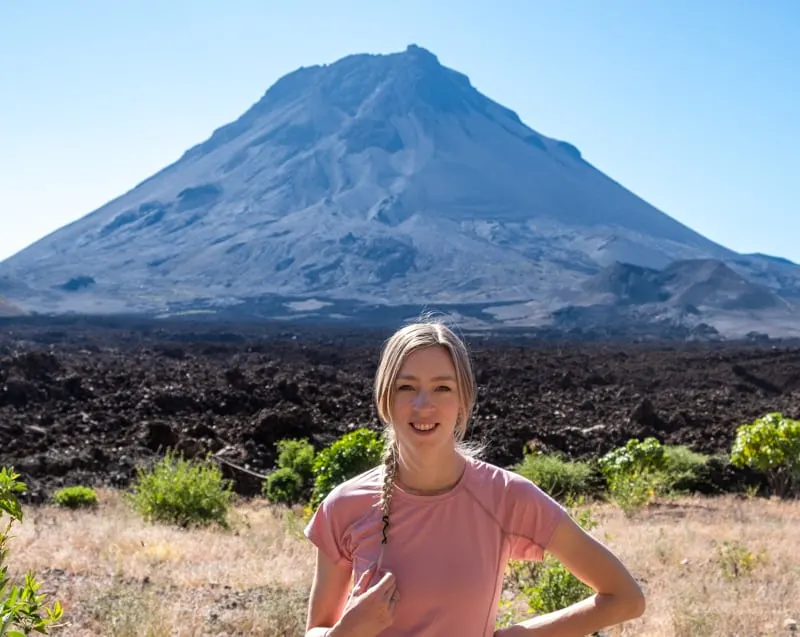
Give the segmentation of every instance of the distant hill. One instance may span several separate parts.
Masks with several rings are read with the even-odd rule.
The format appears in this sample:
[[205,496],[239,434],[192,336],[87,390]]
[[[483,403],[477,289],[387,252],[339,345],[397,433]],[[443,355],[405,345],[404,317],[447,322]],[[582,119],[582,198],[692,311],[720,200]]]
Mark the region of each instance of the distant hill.
[[335,321],[366,320],[378,311],[414,313],[424,306],[453,310],[474,326],[541,325],[559,321],[559,309],[605,303],[603,293],[634,304],[691,305],[728,318],[727,330],[734,334],[737,311],[785,313],[800,296],[800,266],[772,257],[739,254],[714,242],[647,203],[589,163],[572,143],[546,136],[522,122],[516,113],[474,89],[466,75],[442,65],[432,52],[414,45],[391,55],[354,54],[330,64],[297,69],[280,79],[242,117],[219,128],[173,163],[100,208],[49,235],[0,264],[0,279],[15,283],[0,292],[38,312],[140,312],[158,315],[203,312],[277,318],[322,317]]
[[606,301],[616,304],[646,304],[659,303],[678,308],[691,307],[718,310],[763,310],[792,308],[789,303],[765,287],[752,283],[720,261],[708,259],[703,260],[675,261],[661,271],[634,265],[617,263],[587,281],[582,287],[587,291],[607,294]]

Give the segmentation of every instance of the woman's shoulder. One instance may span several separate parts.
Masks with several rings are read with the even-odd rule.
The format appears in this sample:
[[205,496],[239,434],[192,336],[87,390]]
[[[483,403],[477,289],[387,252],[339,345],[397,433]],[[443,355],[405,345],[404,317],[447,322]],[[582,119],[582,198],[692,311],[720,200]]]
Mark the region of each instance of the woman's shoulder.
[[376,466],[338,484],[324,497],[323,502],[327,507],[348,508],[352,506],[358,507],[364,500],[372,499],[381,491],[383,482],[383,473],[382,466]]
[[515,538],[512,547],[513,555],[534,559],[541,559],[542,548],[546,546],[555,526],[567,513],[565,508],[535,483],[517,472],[485,462],[473,461],[473,474],[472,487],[473,493],[483,504],[485,509],[491,512],[497,522],[509,536]]
[[331,489],[314,512],[304,531],[306,536],[335,562],[352,560],[352,539],[354,529],[376,514],[375,502],[382,483],[382,469],[379,465],[340,483]]
[[507,488],[511,486],[525,486],[533,484],[529,479],[516,472],[511,469],[505,468],[478,458],[470,458],[469,461],[472,466],[472,473],[474,480],[486,487],[492,487]]
[[474,491],[481,492],[497,504],[510,501],[518,502],[525,499],[532,500],[551,500],[550,496],[538,485],[526,477],[511,469],[502,467],[479,459],[469,459],[472,466],[472,477],[471,484]]

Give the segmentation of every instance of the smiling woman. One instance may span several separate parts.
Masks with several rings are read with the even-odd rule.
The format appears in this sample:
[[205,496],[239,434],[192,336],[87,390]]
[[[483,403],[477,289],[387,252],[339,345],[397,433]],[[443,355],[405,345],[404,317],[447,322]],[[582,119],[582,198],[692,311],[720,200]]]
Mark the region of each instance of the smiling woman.
[[[379,415],[386,427],[384,463],[336,487],[319,506],[305,532],[316,547],[316,569],[309,602],[306,637],[464,637],[581,636],[641,615],[645,601],[638,585],[617,558],[591,536],[584,532],[555,500],[523,476],[479,460],[479,449],[463,442],[475,402],[476,386],[466,345],[445,325],[434,321],[414,323],[397,331],[384,346],[375,382],[375,399]],[[494,628],[505,568],[510,559],[542,560],[547,550],[597,593],[578,604],[499,631]]]

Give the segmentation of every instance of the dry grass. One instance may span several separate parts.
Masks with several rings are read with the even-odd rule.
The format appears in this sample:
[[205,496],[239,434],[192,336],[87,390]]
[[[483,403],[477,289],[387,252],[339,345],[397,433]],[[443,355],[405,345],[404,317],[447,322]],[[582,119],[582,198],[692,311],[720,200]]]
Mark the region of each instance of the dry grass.
[[275,510],[258,501],[238,506],[231,517],[231,531],[216,528],[184,530],[145,523],[112,491],[99,491],[100,505],[96,511],[70,511],[47,506],[26,511],[24,524],[14,527],[10,565],[17,576],[32,568],[45,584],[41,590],[62,601],[65,626],[51,632],[63,636],[103,635],[108,637],[218,635],[270,635],[290,637],[302,633],[308,584],[313,572],[313,556],[301,534],[302,527],[285,511]]
[[[64,636],[261,635],[284,637],[302,634],[307,593],[313,569],[313,552],[300,533],[303,525],[286,513],[257,502],[237,506],[231,532],[215,529],[186,531],[142,523],[113,492],[100,492],[101,505],[96,512],[71,512],[48,507],[27,510],[24,524],[15,528],[10,565],[15,576],[33,568],[45,583],[42,591],[63,601],[66,625],[51,634]],[[787,618],[800,618],[800,503],[727,498],[663,501],[630,520],[607,504],[593,508],[600,526],[594,531],[628,564],[645,588],[649,600],[646,616],[625,626],[622,635],[668,637],[791,635],[782,625]]]

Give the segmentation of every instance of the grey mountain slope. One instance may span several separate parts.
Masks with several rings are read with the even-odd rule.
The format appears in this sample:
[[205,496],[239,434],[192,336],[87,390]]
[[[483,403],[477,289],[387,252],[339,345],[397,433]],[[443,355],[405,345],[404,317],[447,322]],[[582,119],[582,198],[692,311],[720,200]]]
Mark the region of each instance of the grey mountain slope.
[[0,296],[0,318],[23,316],[27,314],[23,309],[19,307]]
[[757,310],[792,309],[791,304],[765,287],[752,283],[718,260],[705,259],[703,260],[676,261],[661,270],[619,263],[609,267],[599,274],[587,280],[581,287],[588,292],[600,294],[602,298],[593,297],[593,301],[622,305],[635,305],[656,304],[695,311],[699,309],[726,310]]
[[478,92],[465,75],[441,65],[432,53],[415,46],[393,55],[354,54],[331,64],[299,69],[278,80],[243,116],[219,129],[172,164],[108,204],[53,233],[0,264],[0,277],[19,282],[19,299],[38,311],[163,311],[175,305],[224,306],[267,295],[387,304],[526,302],[550,309],[569,290],[580,292],[582,282],[618,261],[660,270],[676,260],[718,259],[776,292],[800,293],[800,267],[760,257],[740,255],[711,241],[648,204],[585,161],[575,146],[545,136],[525,125],[515,113]]

